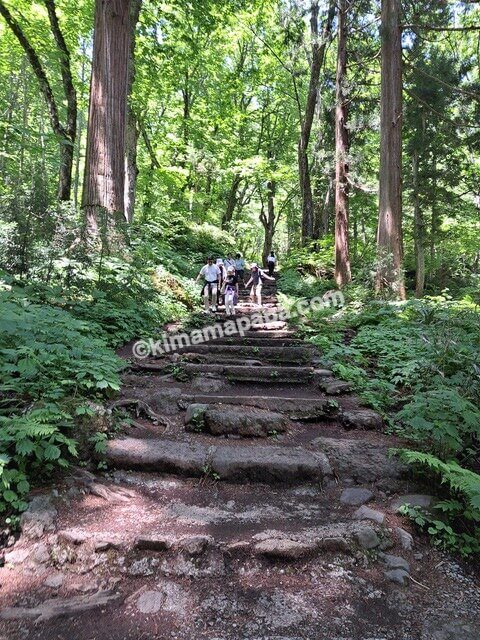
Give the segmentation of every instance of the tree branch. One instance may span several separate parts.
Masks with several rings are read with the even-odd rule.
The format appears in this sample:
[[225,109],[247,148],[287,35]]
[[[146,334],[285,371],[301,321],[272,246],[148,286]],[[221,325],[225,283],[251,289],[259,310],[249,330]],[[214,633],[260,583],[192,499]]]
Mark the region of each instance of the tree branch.
[[47,105],[50,120],[53,131],[58,135],[62,137],[66,137],[66,132],[59,119],[58,110],[52,89],[45,72],[41,64],[39,57],[27,38],[22,29],[2,0],[0,0],[0,13],[16,37],[25,52],[39,83],[41,92],[43,95]]
[[406,25],[401,25],[401,29],[404,30],[408,29],[415,30],[419,29],[422,30],[433,31],[446,32],[453,31],[451,32],[474,31],[480,31],[480,25],[475,25],[460,27],[443,27],[431,25],[409,24],[404,24]]
[[60,66],[63,86],[67,103],[67,114],[66,131],[71,141],[75,141],[77,120],[77,108],[76,91],[73,82],[70,61],[70,53],[67,46],[59,24],[58,17],[56,13],[55,0],[45,0],[45,5],[47,9],[52,33],[60,53]]

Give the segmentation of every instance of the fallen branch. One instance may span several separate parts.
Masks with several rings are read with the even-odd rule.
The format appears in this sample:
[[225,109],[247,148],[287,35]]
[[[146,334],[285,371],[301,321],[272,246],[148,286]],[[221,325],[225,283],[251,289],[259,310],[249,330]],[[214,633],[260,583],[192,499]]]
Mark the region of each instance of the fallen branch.
[[410,580],[419,586],[427,590],[431,590],[429,589],[431,588],[421,583],[414,578],[410,575],[409,576]]

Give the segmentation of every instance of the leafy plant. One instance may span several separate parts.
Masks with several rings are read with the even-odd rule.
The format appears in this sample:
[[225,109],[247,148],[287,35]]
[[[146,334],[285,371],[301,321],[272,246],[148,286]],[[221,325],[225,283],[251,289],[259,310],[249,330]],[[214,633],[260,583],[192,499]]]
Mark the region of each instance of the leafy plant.
[[435,545],[452,550],[458,550],[462,555],[467,556],[480,553],[480,475],[462,467],[454,459],[444,462],[431,454],[402,449],[397,451],[402,460],[420,470],[428,476],[439,477],[441,483],[448,491],[449,497],[438,501],[427,511],[406,504],[402,509],[403,513],[413,519],[416,524],[431,536]]

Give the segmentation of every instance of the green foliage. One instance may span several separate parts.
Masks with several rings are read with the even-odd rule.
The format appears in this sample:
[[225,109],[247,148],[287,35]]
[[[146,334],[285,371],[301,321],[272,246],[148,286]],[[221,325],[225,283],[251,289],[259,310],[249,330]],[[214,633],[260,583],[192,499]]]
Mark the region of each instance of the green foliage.
[[397,452],[402,460],[420,470],[429,477],[440,478],[441,485],[447,490],[447,497],[436,502],[431,509],[427,511],[407,505],[403,508],[403,512],[414,520],[417,525],[428,532],[436,546],[452,550],[458,550],[464,557],[480,553],[480,475],[462,467],[454,460],[443,461],[433,455],[404,449]]
[[0,500],[0,509],[5,510],[8,506],[16,510],[23,510],[32,477],[38,480],[49,476],[54,469],[68,467],[68,459],[77,454],[74,426],[76,418],[86,412],[82,400],[86,395],[111,393],[119,388],[119,374],[122,364],[99,337],[95,337],[95,325],[76,319],[68,311],[28,301],[23,290],[0,291],[0,453],[1,461],[0,480],[3,494]]
[[464,451],[480,441],[480,411],[474,404],[462,397],[456,389],[446,387],[431,390],[416,394],[410,402],[405,405],[401,411],[397,413],[397,418],[400,422],[399,433],[406,435],[409,440],[423,443],[444,458],[460,452]]
[[401,455],[404,461],[415,466],[426,478],[439,477],[445,496],[435,507],[433,515],[409,508],[407,512],[431,535],[435,544],[469,555],[480,552],[480,539],[475,529],[480,515],[480,476],[476,474],[480,439],[480,309],[468,298],[455,301],[446,293],[440,296],[403,303],[352,300],[341,310],[331,309],[321,315],[313,314],[304,319],[301,328],[305,336],[321,350],[323,362],[341,378],[352,382],[364,402],[384,413],[390,428],[418,451],[402,450]]

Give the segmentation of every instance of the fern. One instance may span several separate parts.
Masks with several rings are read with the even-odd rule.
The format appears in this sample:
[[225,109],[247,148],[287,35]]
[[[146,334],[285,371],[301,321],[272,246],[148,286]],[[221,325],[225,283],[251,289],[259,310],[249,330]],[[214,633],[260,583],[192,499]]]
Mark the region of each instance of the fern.
[[439,501],[432,507],[431,512],[426,512],[406,505],[403,509],[403,513],[413,519],[421,528],[426,530],[437,545],[454,550],[458,550],[462,555],[467,556],[480,553],[480,493],[480,476],[472,471],[464,468],[455,460],[443,461],[431,454],[404,449],[394,450],[406,464],[413,465],[428,475],[439,477],[441,482],[452,496]]

